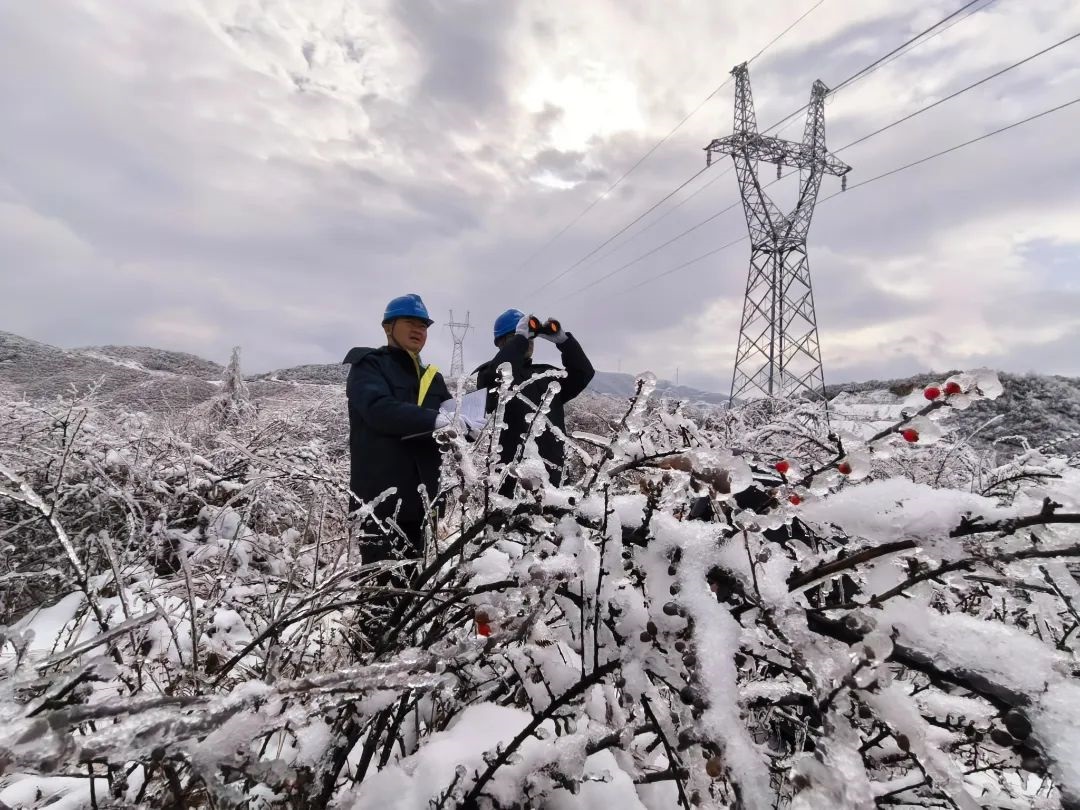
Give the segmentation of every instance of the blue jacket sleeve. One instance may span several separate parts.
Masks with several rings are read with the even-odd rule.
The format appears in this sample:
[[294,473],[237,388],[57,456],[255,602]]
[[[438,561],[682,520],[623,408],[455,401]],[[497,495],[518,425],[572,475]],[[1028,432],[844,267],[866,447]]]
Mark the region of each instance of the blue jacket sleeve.
[[349,408],[374,430],[385,435],[405,437],[412,434],[428,432],[434,429],[437,411],[396,399],[390,383],[381,372],[376,362],[366,358],[355,366],[347,385]]
[[557,346],[560,352],[567,375],[562,382],[560,397],[563,402],[567,402],[578,396],[587,386],[594,376],[595,371],[580,345],[572,334],[567,333],[567,340]]

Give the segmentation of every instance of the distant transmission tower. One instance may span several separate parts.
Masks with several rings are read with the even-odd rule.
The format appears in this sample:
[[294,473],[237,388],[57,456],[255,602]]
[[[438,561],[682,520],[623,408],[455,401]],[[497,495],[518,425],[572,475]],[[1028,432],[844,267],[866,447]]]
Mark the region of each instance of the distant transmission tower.
[[450,373],[450,379],[456,380],[464,373],[463,342],[470,327],[468,311],[464,322],[456,322],[451,309],[448,324],[454,344]]
[[[819,79],[813,85],[802,143],[758,134],[747,64],[743,63],[731,70],[737,82],[733,134],[713,141],[706,148],[708,165],[716,154],[733,156],[752,247],[746,290],[730,399],[759,396],[824,398],[824,381],[806,245],[809,228],[823,174],[841,176],[843,189],[850,167],[828,152],[825,145],[824,102],[828,89]],[[763,190],[757,171],[758,161],[777,165],[778,180],[784,166],[800,169],[798,201],[790,215],[784,215]]]

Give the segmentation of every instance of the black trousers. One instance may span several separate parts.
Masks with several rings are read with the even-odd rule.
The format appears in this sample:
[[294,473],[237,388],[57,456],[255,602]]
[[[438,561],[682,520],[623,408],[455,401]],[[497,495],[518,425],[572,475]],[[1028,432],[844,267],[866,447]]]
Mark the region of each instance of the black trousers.
[[423,529],[422,522],[418,521],[397,521],[398,525],[404,534],[404,538],[391,530],[387,532],[365,537],[362,542],[361,553],[363,562],[366,563],[398,558],[413,559],[422,557],[424,545]]
[[[419,521],[399,521],[398,525],[406,537],[391,530],[362,536],[360,550],[362,562],[366,564],[388,560],[417,560],[423,558],[424,546],[423,524]],[[407,589],[410,583],[412,568],[408,572],[397,570],[380,573],[375,580],[375,584]]]

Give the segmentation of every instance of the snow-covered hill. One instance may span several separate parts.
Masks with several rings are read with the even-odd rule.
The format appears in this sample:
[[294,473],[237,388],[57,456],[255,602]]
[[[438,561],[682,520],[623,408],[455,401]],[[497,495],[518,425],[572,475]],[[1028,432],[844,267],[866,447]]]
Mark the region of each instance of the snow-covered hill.
[[10,395],[36,400],[83,394],[94,388],[101,399],[138,410],[157,411],[182,409],[206,400],[216,392],[216,387],[204,379],[182,374],[162,374],[141,366],[133,359],[125,360],[113,354],[97,350],[65,350],[5,332],[0,332],[0,382]]
[[[956,422],[959,436],[973,434],[972,442],[982,446],[996,444],[1008,453],[1029,446],[1035,449],[1054,445],[1054,451],[1066,454],[1080,453],[1080,379],[1051,375],[1030,374],[1020,375],[1000,373],[1004,394],[995,400],[980,401],[967,410],[958,412]],[[827,392],[834,402],[886,409],[903,401],[912,393],[947,377],[951,372],[937,374],[929,373],[901,379],[870,381],[829,386]]]
[[[687,386],[675,384],[667,380],[657,380],[656,394],[662,398],[678,399],[690,402],[726,406],[729,398],[727,394],[705,391]],[[623,373],[598,371],[589,386],[592,392],[623,398],[631,396],[635,391],[636,379],[634,375]]]
[[[0,331],[0,392],[7,396],[47,399],[84,392],[95,385],[100,399],[149,412],[179,411],[215,397],[224,369],[220,364],[189,354],[147,347],[105,346],[66,350]],[[1025,446],[1040,447],[1054,444],[1057,453],[1080,453],[1080,379],[1034,374],[1023,375],[1001,374],[1005,394],[998,399],[983,401],[957,415],[958,435],[974,434],[973,442],[984,447],[995,443],[1009,454]],[[252,397],[256,402],[316,401],[341,397],[348,368],[341,364],[309,364],[248,376]],[[868,408],[882,410],[882,418],[889,419],[912,392],[949,375],[929,373],[901,379],[877,380],[829,386],[827,392],[837,408],[860,413]],[[635,378],[628,374],[598,371],[585,396],[572,408],[574,420],[582,426],[609,417],[634,390]],[[679,399],[707,406],[726,407],[727,395],[659,381],[656,390],[657,398]]]
[[348,374],[348,367],[343,364],[307,364],[283,369],[249,377],[248,380],[265,381],[279,381],[296,382],[323,385],[344,385]]
[[[338,385],[344,383],[349,369],[342,364],[308,364],[278,370],[248,377],[252,380],[285,381]],[[598,371],[587,389],[595,394],[623,398],[631,396],[635,392],[636,376],[625,373]],[[656,387],[657,395],[666,398],[680,399],[690,402],[717,405],[726,405],[729,395],[705,391],[687,386],[676,385],[666,380],[659,380]]]
[[142,346],[122,346],[107,345],[103,346],[80,347],[71,351],[76,354],[117,363],[135,370],[166,373],[189,376],[204,380],[220,380],[224,373],[224,367],[218,363],[187,353]]

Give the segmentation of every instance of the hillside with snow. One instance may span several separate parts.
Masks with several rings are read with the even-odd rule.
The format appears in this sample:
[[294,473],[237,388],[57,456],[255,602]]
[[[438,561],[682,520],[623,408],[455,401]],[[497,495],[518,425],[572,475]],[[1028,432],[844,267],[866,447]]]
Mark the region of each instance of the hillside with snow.
[[[1007,455],[1029,448],[1045,448],[1068,454],[1080,454],[1080,379],[1053,375],[1001,373],[1000,377],[1004,390],[1000,398],[975,403],[969,408],[957,414],[957,432],[979,446],[995,447]],[[826,387],[833,405],[841,409],[847,404],[869,407],[880,406],[886,410],[918,396],[924,387],[948,376],[947,374],[919,374],[909,378],[881,381],[877,380]]]
[[[65,350],[0,331],[0,392],[36,400],[67,396],[95,388],[97,398],[133,409],[165,413],[207,402],[217,395],[225,367],[190,354],[146,347],[103,346]],[[957,431],[978,446],[1011,455],[1026,448],[1053,447],[1065,454],[1080,453],[1080,379],[1036,374],[1018,375],[1000,374],[1005,391],[999,399],[980,401],[956,416]],[[344,404],[343,389],[348,370],[343,364],[309,364],[247,376],[255,401],[275,402],[332,400]],[[867,413],[879,408],[887,420],[896,416],[913,393],[948,374],[924,374],[902,379],[877,380],[826,387],[833,408]],[[585,396],[570,407],[571,418],[595,427],[597,418],[612,414],[636,389],[633,375],[598,371]],[[655,397],[682,401],[704,410],[727,408],[727,395],[657,381]]]

